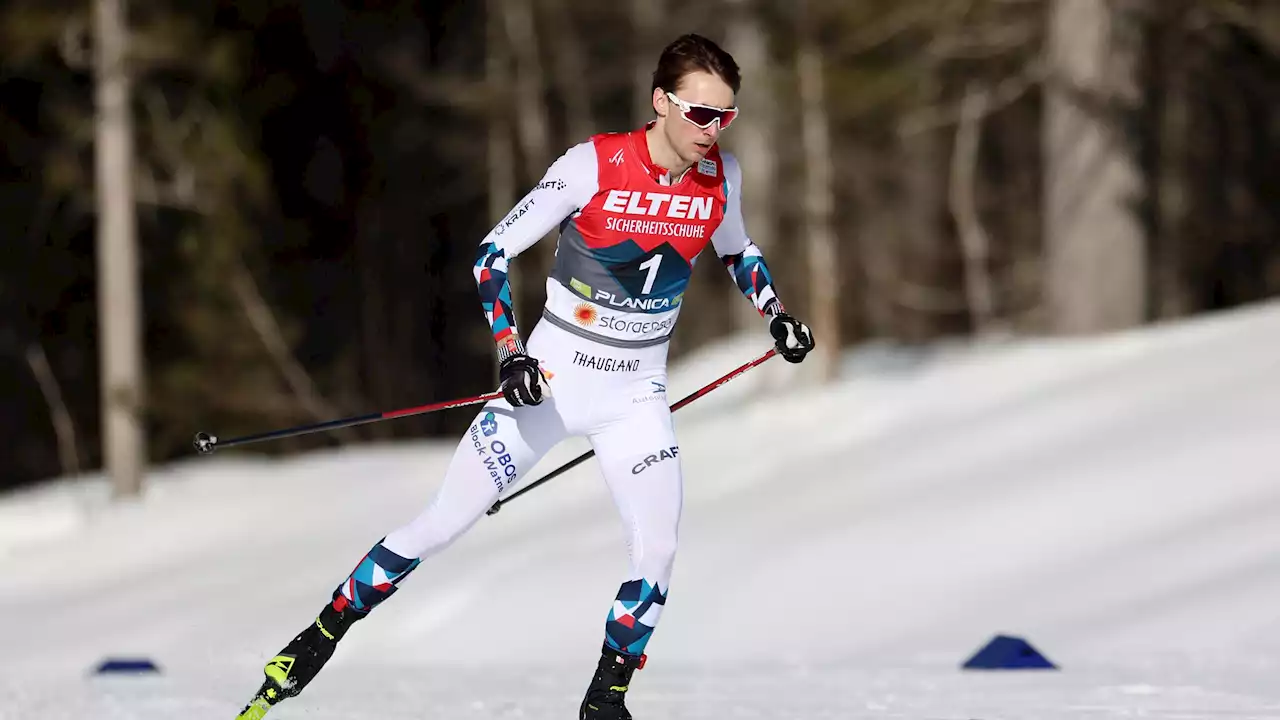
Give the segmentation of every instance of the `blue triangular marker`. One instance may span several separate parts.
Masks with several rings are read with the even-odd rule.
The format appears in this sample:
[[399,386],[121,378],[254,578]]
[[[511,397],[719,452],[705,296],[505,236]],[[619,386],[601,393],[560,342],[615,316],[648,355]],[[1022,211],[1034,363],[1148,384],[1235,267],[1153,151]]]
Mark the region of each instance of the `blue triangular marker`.
[[1019,637],[998,635],[984,647],[972,656],[962,667],[968,669],[1058,669],[1055,665],[1025,640]]
[[155,663],[145,658],[106,658],[95,670],[95,674],[132,674],[159,673],[159,668]]

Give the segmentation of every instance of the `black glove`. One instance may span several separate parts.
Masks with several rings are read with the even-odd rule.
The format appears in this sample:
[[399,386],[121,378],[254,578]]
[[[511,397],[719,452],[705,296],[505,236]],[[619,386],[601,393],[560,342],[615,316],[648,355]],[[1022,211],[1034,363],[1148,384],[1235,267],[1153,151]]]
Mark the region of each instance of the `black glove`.
[[775,346],[779,354],[789,362],[798,363],[802,361],[808,352],[814,348],[815,344],[811,331],[805,324],[783,312],[774,315],[770,323],[770,332],[776,341]]
[[546,396],[550,395],[549,388],[536,359],[522,353],[518,353],[509,356],[502,360],[500,366],[500,389],[508,403],[514,407],[540,404]]

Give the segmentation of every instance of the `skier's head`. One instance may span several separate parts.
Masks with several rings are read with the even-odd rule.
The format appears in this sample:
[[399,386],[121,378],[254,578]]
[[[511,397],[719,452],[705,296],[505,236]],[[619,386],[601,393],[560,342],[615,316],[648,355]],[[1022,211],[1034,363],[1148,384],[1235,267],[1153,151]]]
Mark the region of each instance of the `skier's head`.
[[741,81],[739,68],[732,56],[708,38],[695,34],[686,34],[676,39],[663,50],[653,75],[652,104],[657,117],[656,127],[683,163],[692,165],[702,158],[737,114],[735,100]]

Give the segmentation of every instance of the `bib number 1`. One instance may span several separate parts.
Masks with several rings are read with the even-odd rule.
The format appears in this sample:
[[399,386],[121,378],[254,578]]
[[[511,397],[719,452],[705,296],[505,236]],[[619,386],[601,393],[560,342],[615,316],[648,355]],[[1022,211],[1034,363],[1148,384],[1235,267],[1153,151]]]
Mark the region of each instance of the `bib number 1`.
[[648,295],[652,290],[663,256],[659,254],[654,256],[647,261],[638,266],[640,268],[648,271],[641,295]]

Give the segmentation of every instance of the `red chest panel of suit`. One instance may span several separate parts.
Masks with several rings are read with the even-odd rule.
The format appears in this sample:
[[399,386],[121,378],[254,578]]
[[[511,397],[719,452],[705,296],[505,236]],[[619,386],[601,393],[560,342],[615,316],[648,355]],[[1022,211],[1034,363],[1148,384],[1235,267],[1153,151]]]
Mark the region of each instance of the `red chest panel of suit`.
[[580,297],[622,312],[662,313],[678,307],[691,277],[693,263],[724,218],[726,194],[721,160],[717,147],[673,185],[663,185],[656,179],[666,172],[651,165],[643,129],[631,133],[594,136],[597,161],[597,192],[577,216],[563,225],[552,277]]
[[643,129],[631,133],[602,135],[595,138],[598,162],[598,193],[573,222],[587,247],[602,248],[631,240],[646,253],[664,243],[669,244],[689,263],[703,250],[724,217],[725,197],[723,175],[718,148],[713,148],[706,158],[696,164],[675,185],[662,185],[657,178],[664,172],[650,163]]

